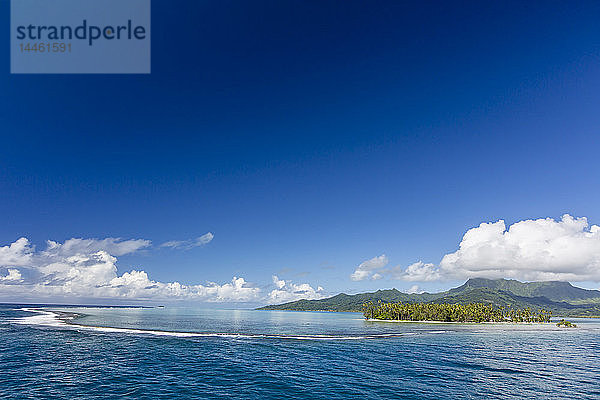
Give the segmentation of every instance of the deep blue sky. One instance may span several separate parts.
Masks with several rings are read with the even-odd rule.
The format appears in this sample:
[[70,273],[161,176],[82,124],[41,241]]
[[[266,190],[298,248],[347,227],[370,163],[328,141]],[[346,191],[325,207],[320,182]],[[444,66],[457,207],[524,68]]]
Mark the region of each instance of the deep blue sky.
[[[558,217],[567,212],[599,222],[600,78],[600,4],[596,2],[554,2],[525,5],[521,2],[467,3],[330,1],[209,1],[152,0],[152,75],[9,75],[9,29],[3,29],[0,44],[0,246],[25,236],[41,248],[47,239],[62,241],[74,237],[147,238],[155,243],[196,237],[210,231],[216,236],[210,245],[184,252],[159,249],[120,258],[119,270],[143,267],[155,280],[184,282],[229,281],[234,274],[263,285],[273,275],[326,287],[329,292],[412,286],[406,282],[350,282],[349,275],[360,262],[385,253],[393,265],[407,265],[419,260],[437,263],[443,255],[456,249],[465,230],[482,222],[504,218],[509,223],[527,218]],[[0,14],[8,27],[9,1],[0,0]],[[434,283],[423,287],[433,289],[450,285]]]

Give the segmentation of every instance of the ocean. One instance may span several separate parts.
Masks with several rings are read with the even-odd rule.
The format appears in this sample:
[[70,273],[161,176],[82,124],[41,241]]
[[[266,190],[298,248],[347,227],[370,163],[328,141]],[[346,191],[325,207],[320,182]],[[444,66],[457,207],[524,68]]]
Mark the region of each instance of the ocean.
[[0,399],[356,399],[600,399],[600,319],[571,319],[579,325],[574,329],[558,328],[553,324],[464,324],[369,322],[356,313],[299,312],[240,310],[209,310],[179,307],[151,308],[117,308],[10,305],[0,305]]

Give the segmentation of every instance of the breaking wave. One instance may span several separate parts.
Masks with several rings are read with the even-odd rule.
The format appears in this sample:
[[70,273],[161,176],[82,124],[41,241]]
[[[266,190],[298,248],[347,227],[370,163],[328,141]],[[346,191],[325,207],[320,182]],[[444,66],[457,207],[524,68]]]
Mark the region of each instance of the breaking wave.
[[[91,326],[79,324],[72,321],[80,315],[75,313],[52,311],[36,308],[22,308],[18,310],[34,313],[34,315],[18,318],[10,321],[10,322],[23,325],[30,325],[54,327],[69,329],[75,329],[79,331],[90,331],[108,333],[137,334],[146,335],[179,337],[183,338],[204,337],[233,338],[242,339],[279,339],[302,340],[352,340],[383,339],[414,335],[414,332],[402,333],[359,335],[302,335],[268,334],[232,333],[222,332],[183,332],[141,329],[95,326]],[[443,331],[435,331],[431,333],[443,333]]]

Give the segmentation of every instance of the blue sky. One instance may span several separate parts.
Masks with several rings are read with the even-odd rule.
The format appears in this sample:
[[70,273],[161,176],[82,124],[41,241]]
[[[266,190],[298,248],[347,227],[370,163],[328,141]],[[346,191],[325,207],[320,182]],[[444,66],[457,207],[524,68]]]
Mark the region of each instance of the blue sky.
[[[195,284],[228,282],[236,275],[267,292],[277,285],[272,276],[317,288],[331,294],[395,287],[404,291],[416,284],[423,290],[440,290],[460,283],[462,277],[421,282],[389,278],[354,281],[349,277],[362,262],[385,254],[390,266],[406,267],[418,261],[437,265],[445,255],[456,251],[465,232],[483,222],[506,221],[506,226],[525,220],[551,217],[558,222],[564,213],[587,218],[590,225],[600,223],[599,199],[600,99],[600,6],[593,2],[537,4],[505,3],[408,4],[393,2],[152,1],[152,75],[10,75],[8,29],[0,42],[0,121],[1,125],[0,168],[0,246],[7,246],[24,236],[40,252],[49,240],[63,243],[70,238],[114,238],[150,240],[152,245],[118,257],[118,273],[142,269],[155,281]],[[208,244],[184,249],[159,246],[165,242],[195,239],[209,232],[215,236]],[[7,20],[10,2],[1,0],[0,12]],[[592,251],[589,269],[599,256]],[[584,286],[599,286],[588,277]]]

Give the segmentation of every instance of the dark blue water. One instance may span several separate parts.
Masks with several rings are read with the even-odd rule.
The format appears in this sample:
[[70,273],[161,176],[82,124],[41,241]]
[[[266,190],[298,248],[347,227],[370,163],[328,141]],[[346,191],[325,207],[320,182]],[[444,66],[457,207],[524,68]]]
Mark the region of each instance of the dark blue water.
[[[600,399],[600,320],[578,321],[579,328],[570,330],[557,328],[553,325],[473,325],[366,322],[356,313],[311,313],[178,309],[87,309],[55,308],[51,309],[87,314],[72,321],[78,324],[118,328],[106,329],[64,325],[51,314],[27,312],[14,305],[0,305],[0,399],[113,399],[119,397],[134,399],[340,399],[361,398],[384,399]],[[169,332],[193,332],[175,336]]]

